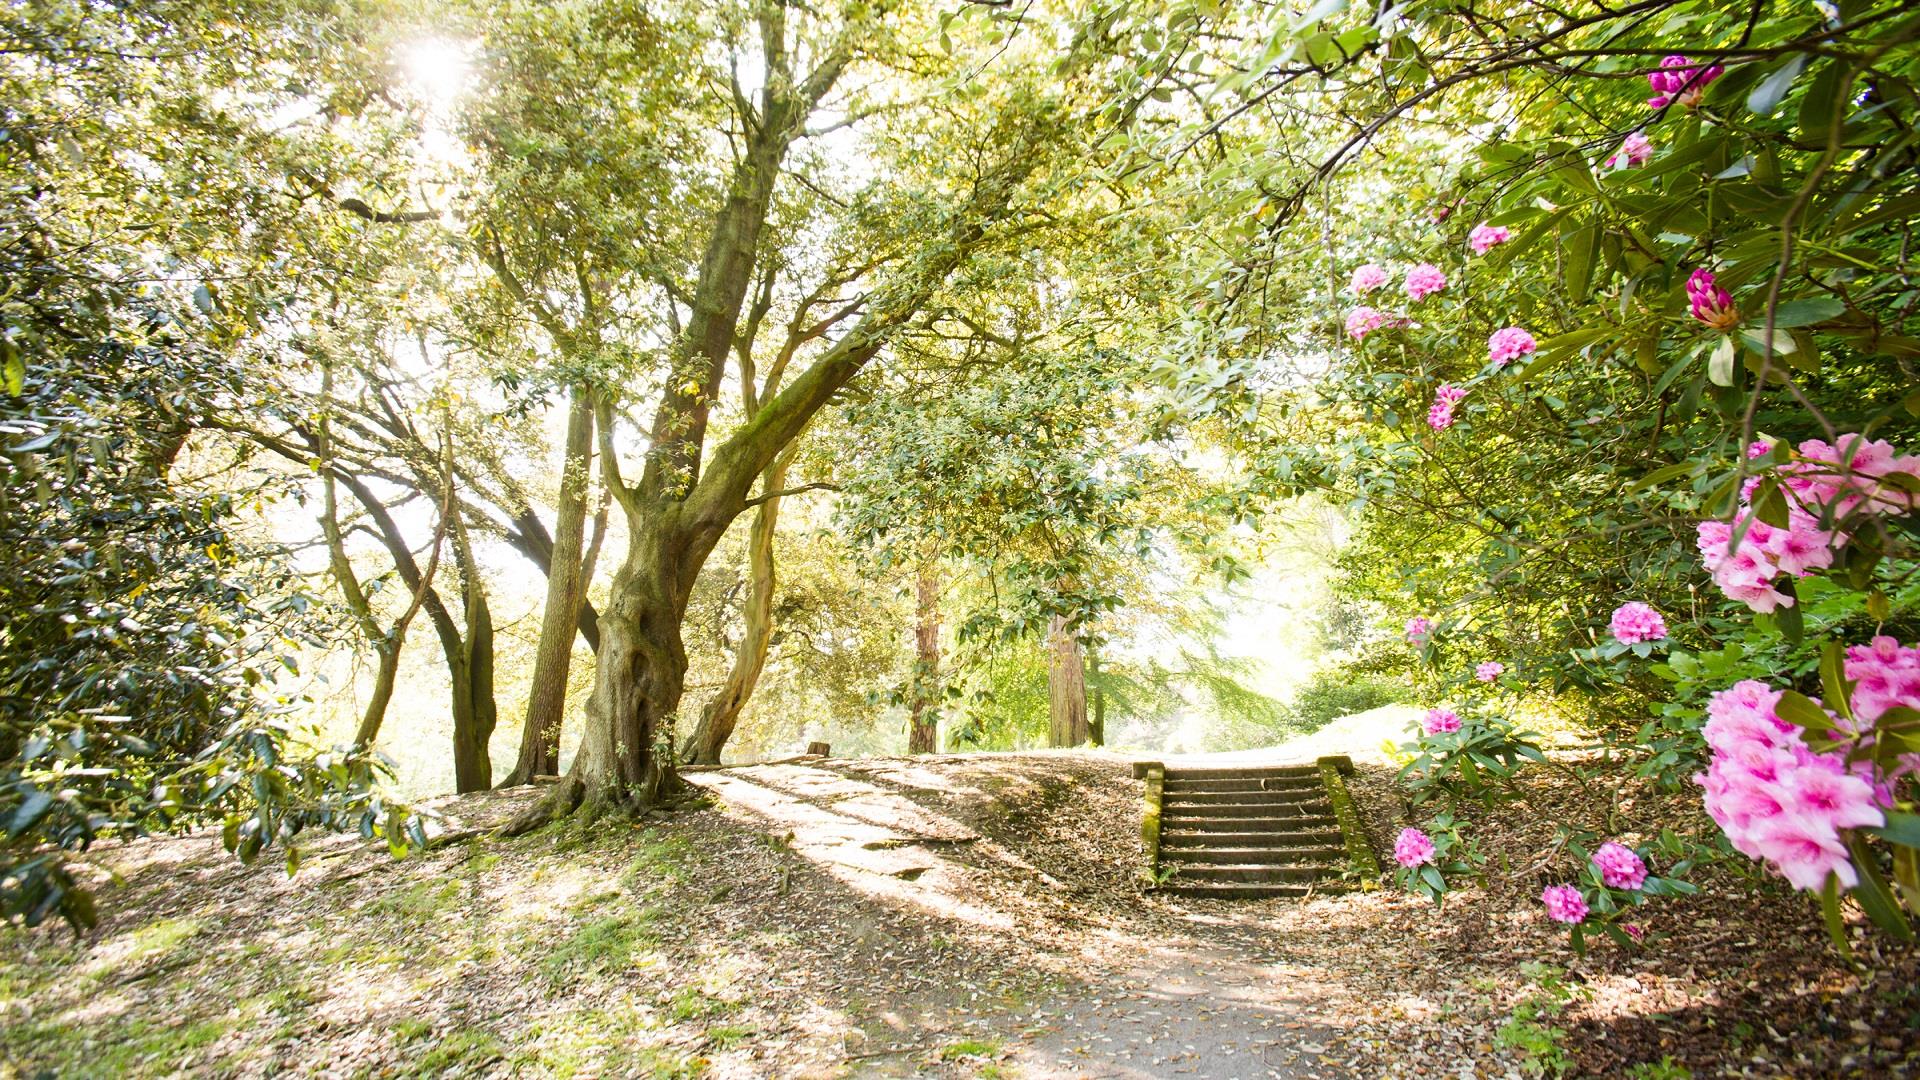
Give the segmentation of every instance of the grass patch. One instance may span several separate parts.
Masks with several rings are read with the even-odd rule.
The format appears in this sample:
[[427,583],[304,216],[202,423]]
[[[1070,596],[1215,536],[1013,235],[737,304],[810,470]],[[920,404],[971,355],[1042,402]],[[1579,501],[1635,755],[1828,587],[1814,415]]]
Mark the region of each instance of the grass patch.
[[704,1058],[649,1044],[661,1033],[657,1023],[637,1002],[628,1002],[606,1009],[585,1010],[544,1021],[532,1028],[513,1062],[515,1076],[535,1076],[566,1080],[579,1075],[645,1077],[655,1080],[692,1080],[705,1074],[708,1063]]
[[541,971],[551,980],[557,982],[572,974],[603,973],[630,967],[644,954],[650,954],[661,939],[659,924],[666,914],[659,909],[649,908],[640,911],[606,917],[587,923],[553,948],[541,962]]
[[681,836],[663,833],[650,827],[642,832],[635,847],[635,855],[620,879],[621,887],[631,892],[642,894],[650,893],[664,885],[676,884],[684,880],[692,854],[692,846]]
[[427,922],[438,917],[459,900],[463,889],[462,882],[455,880],[426,880],[391,892],[368,905],[367,914],[386,916],[413,922]]
[[415,1077],[438,1077],[448,1073],[463,1075],[502,1057],[504,1048],[491,1033],[479,1029],[463,1028],[450,1033],[417,1059],[408,1075]]
[[966,1039],[946,1044],[939,1052],[940,1061],[952,1062],[965,1058],[983,1058],[997,1056],[1003,1043],[997,1039],[980,1040],[976,1039]]
[[718,1025],[708,1029],[706,1035],[716,1048],[723,1051],[730,1050],[740,1045],[757,1033],[757,1028],[741,1025]]
[[199,934],[204,925],[197,919],[177,919],[163,918],[135,930],[131,936],[132,944],[125,958],[125,964],[132,965],[163,957],[171,953],[184,942]]
[[232,1021],[221,1019],[193,1023],[167,1024],[117,1020],[106,1023],[73,1024],[49,1023],[8,1025],[0,1031],[0,1056],[20,1070],[8,1075],[94,1076],[167,1075],[180,1072],[182,1059],[220,1039],[234,1027]]

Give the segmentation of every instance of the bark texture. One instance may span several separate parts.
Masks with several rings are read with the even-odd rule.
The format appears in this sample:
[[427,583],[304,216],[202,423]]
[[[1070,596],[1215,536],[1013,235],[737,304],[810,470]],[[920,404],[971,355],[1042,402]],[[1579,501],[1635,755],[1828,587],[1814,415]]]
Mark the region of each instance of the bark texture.
[[[748,536],[749,587],[742,615],[744,627],[732,666],[723,687],[705,704],[694,729],[682,747],[681,758],[687,764],[720,765],[724,746],[736,727],[738,717],[755,689],[768,659],[774,626],[774,599],[776,584],[774,545],[781,499],[774,497],[764,500],[756,511]],[[770,492],[779,490],[785,484],[786,468],[778,463],[765,474],[764,489]]]
[[594,408],[583,387],[572,392],[556,521],[548,563],[548,585],[527,708],[523,720],[520,749],[516,764],[501,786],[523,785],[536,777],[559,773],[558,745],[564,717],[571,660],[586,586],[582,556],[587,512]]
[[1050,658],[1049,679],[1049,745],[1055,747],[1075,747],[1088,743],[1090,736],[1087,713],[1085,667],[1081,643],[1068,630],[1064,616],[1055,615],[1051,621],[1049,629]]
[[939,578],[937,564],[930,560],[921,567],[916,584],[916,617],[915,632],[916,654],[910,710],[909,753],[938,753],[938,703],[940,652],[939,643],[940,618],[939,601]]

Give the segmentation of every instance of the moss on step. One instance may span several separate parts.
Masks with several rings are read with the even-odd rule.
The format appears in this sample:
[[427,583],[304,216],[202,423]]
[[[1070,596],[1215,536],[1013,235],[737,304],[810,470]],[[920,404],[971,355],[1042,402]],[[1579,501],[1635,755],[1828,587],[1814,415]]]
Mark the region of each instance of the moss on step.
[[1145,795],[1145,808],[1142,826],[1142,836],[1145,879],[1150,886],[1158,884],[1162,825],[1161,821],[1164,797],[1165,767],[1159,763],[1144,763]]
[[1381,872],[1371,842],[1355,809],[1342,774],[1351,772],[1353,767],[1349,759],[1342,757],[1322,757],[1318,762],[1320,776],[1346,847],[1350,874],[1362,890],[1377,888]]

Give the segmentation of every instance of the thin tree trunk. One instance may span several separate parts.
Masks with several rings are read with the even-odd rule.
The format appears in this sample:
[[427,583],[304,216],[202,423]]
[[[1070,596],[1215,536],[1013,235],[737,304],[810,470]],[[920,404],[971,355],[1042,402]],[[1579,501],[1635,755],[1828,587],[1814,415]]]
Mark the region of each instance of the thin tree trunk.
[[1065,616],[1055,615],[1050,622],[1049,633],[1050,652],[1049,695],[1050,706],[1049,745],[1055,747],[1076,747],[1089,740],[1084,661],[1081,646],[1077,638],[1067,631]]
[[355,745],[364,748],[371,747],[378,735],[395,689],[403,634],[387,639],[376,646],[378,657],[375,682],[372,693],[364,710],[355,737]]
[[517,764],[500,786],[523,785],[537,776],[558,774],[558,741],[565,713],[567,685],[580,608],[586,593],[581,552],[587,508],[593,417],[593,405],[582,387],[573,391],[566,437],[563,472],[542,626],[533,669],[532,685],[523,724]]
[[[776,581],[774,545],[781,499],[768,497],[757,509],[748,535],[749,588],[743,612],[744,630],[729,674],[721,689],[704,706],[699,720],[682,747],[681,757],[687,764],[718,765],[721,761],[723,748],[735,729],[737,719],[754,690],[768,658],[773,630],[773,616]],[[762,490],[773,493],[784,486],[787,466],[784,459],[767,469]]]
[[1105,721],[1105,697],[1104,690],[1099,683],[1100,664],[1098,652],[1090,649],[1087,654],[1088,675],[1093,684],[1091,690],[1091,698],[1092,710],[1089,722],[1089,742],[1095,746],[1104,746],[1106,742]]
[[909,753],[934,753],[938,751],[938,713],[936,696],[939,685],[939,634],[940,626],[938,565],[929,558],[921,567],[916,586],[916,621],[915,630],[916,652],[910,710]]

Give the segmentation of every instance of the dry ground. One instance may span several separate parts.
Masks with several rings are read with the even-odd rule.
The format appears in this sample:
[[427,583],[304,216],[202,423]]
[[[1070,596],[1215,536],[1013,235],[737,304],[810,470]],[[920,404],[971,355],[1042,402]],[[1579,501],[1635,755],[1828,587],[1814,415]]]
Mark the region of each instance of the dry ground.
[[[0,932],[0,1077],[17,1076],[1028,1076],[1149,1077],[1520,1076],[1561,1048],[1572,1071],[1614,1077],[1669,1055],[1699,1076],[1904,1075],[1920,1058],[1920,962],[1858,938],[1878,973],[1855,976],[1829,954],[1815,913],[1800,899],[1753,898],[1712,876],[1705,896],[1651,912],[1652,947],[1627,955],[1606,947],[1576,961],[1538,913],[1539,883],[1565,874],[1548,819],[1617,812],[1619,829],[1687,818],[1693,798],[1539,773],[1525,797],[1477,826],[1496,868],[1488,887],[1457,894],[1443,911],[1389,890],[1250,904],[1142,896],[1135,879],[1139,786],[1116,755],[1060,752],[797,763],[697,774],[709,806],[583,834],[562,828],[511,841],[469,840],[400,863],[339,837],[313,843],[299,876],[231,864],[211,836],[158,839],[97,852],[104,925],[83,940],[57,929]],[[1390,840],[1405,812],[1388,766],[1363,761],[1353,787],[1378,843]],[[451,800],[440,808],[454,830],[497,823],[529,797],[524,791]]]

